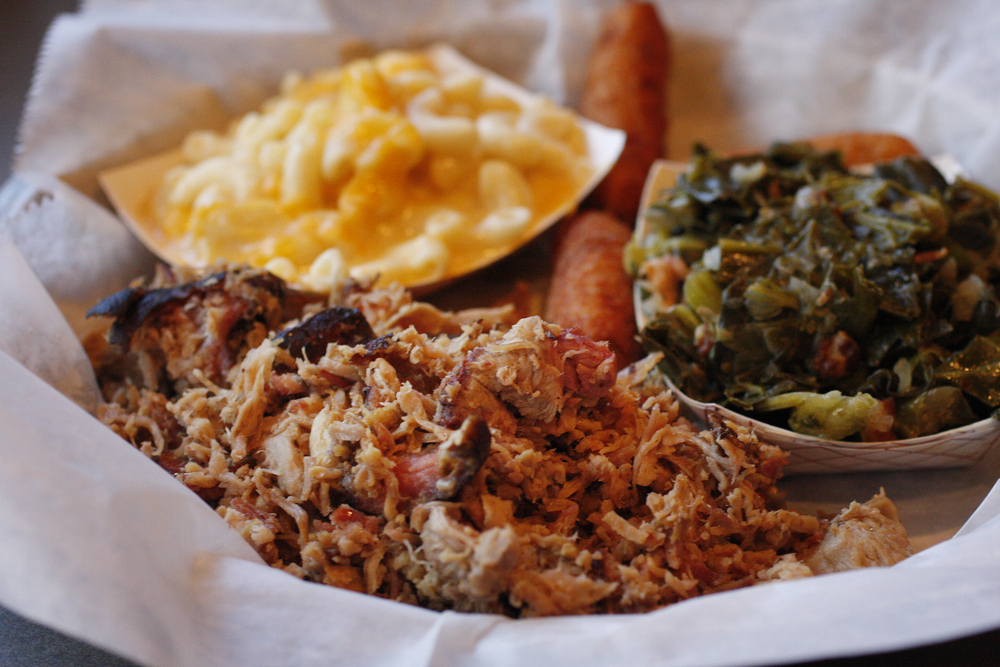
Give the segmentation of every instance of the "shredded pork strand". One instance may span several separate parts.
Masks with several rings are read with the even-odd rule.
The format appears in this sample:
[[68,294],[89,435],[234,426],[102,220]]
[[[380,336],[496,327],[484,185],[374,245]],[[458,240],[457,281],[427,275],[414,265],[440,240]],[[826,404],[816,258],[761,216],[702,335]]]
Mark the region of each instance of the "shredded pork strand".
[[[324,305],[307,298],[279,324],[259,315],[252,273],[229,273],[224,289],[155,291],[177,285],[175,275],[147,288],[159,312],[128,324],[133,346],[90,345],[106,399],[100,418],[203,498],[271,564],[305,579],[438,609],[507,614],[514,617],[646,611],[706,593],[853,567],[892,564],[911,553],[905,532],[885,494],[827,521],[781,508],[776,487],[786,455],[737,425],[720,422],[702,428],[683,418],[650,357],[618,372],[608,347],[533,317],[513,321],[509,308],[452,314],[415,301],[403,289],[346,289]],[[340,308],[329,321],[352,323],[347,334],[300,325],[328,306]],[[170,356],[190,348],[212,363],[205,374]],[[225,336],[229,331],[249,331],[253,339],[243,345]],[[305,342],[317,335],[326,349],[307,354]],[[278,312],[268,281],[267,312]],[[175,341],[181,332],[188,342],[156,347],[155,341]],[[358,327],[357,312],[371,325]]]

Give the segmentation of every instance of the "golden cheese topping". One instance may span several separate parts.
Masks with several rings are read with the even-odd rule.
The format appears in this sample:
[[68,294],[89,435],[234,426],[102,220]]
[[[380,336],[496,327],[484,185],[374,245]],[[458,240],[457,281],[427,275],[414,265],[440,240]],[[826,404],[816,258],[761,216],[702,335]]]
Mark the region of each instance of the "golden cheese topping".
[[279,94],[234,123],[225,134],[195,131],[183,143],[185,163],[168,171],[153,206],[165,244],[189,265],[202,266],[219,261],[242,262],[267,269],[290,281],[321,290],[346,276],[366,279],[378,274],[380,283],[426,284],[474,268],[517,247],[539,230],[539,223],[563,211],[594,172],[581,123],[575,114],[538,95],[515,96],[493,89],[480,69],[442,72],[428,52],[393,51],[304,77],[288,75]]

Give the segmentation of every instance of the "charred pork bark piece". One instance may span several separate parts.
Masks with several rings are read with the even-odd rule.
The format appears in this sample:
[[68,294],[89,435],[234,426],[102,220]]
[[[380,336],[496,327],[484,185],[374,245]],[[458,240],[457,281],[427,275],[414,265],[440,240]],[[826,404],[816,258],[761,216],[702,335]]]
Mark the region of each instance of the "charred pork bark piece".
[[[134,372],[140,386],[161,390],[168,395],[202,383],[197,374],[220,386],[225,386],[227,372],[240,361],[246,351],[256,346],[285,319],[289,290],[283,281],[268,272],[255,269],[234,269],[215,273],[188,283],[160,288],[130,287],[101,301],[88,312],[88,317],[103,316],[116,318],[109,331],[109,342],[124,353],[131,353]],[[300,305],[305,301],[299,299],[291,299]]]
[[279,333],[276,337],[277,345],[287,350],[293,357],[298,358],[304,354],[310,362],[315,363],[325,354],[328,344],[333,343],[347,345],[364,345],[377,337],[365,317],[358,309],[337,306],[321,311],[298,325]]

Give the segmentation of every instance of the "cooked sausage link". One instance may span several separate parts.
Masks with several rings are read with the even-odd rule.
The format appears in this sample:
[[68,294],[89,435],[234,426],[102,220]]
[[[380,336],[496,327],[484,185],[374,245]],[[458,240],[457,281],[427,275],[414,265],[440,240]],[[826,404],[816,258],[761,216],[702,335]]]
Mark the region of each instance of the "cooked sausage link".
[[629,228],[610,214],[597,211],[586,211],[567,221],[561,231],[555,252],[554,265],[546,304],[545,319],[566,328],[575,328],[588,337],[601,341],[608,341],[617,358],[619,369],[641,357],[642,350],[637,340],[637,330],[632,303],[632,283],[623,266],[623,251],[632,234]]
[[604,125],[624,130],[627,137],[624,149],[617,163],[596,189],[592,197],[593,207],[610,212],[630,225],[634,225],[643,187],[650,167],[655,160],[665,156],[667,123],[666,94],[670,63],[669,38],[653,4],[646,2],[627,1],[608,13],[603,22],[600,34],[591,55],[587,77],[580,104],[580,112],[585,116]]

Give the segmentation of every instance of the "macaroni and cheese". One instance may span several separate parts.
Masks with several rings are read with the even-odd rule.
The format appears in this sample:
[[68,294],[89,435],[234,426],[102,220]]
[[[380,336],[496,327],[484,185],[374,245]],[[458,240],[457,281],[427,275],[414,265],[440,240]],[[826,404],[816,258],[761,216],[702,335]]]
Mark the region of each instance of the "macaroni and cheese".
[[570,209],[595,170],[588,154],[586,135],[578,116],[539,95],[514,95],[492,83],[479,68],[439,67],[432,51],[392,51],[308,76],[287,75],[279,94],[239,120],[225,134],[198,130],[183,142],[184,163],[167,172],[153,206],[163,243],[187,265],[202,266],[221,261],[242,262],[267,269],[286,280],[321,290],[346,276],[412,285],[432,283],[477,267],[514,249],[540,230],[540,223]]

